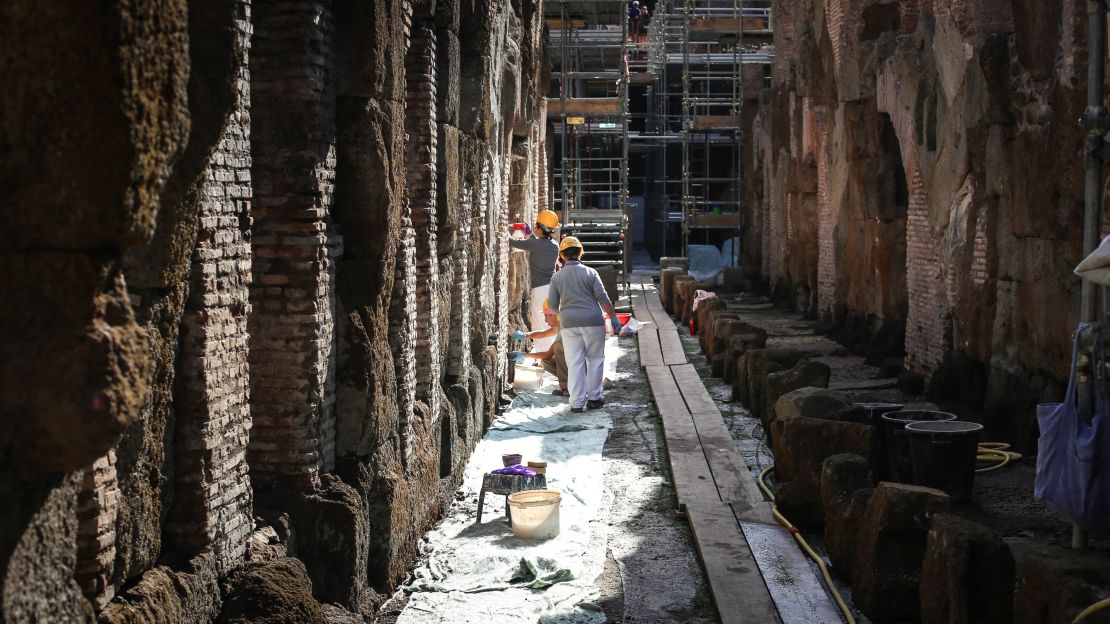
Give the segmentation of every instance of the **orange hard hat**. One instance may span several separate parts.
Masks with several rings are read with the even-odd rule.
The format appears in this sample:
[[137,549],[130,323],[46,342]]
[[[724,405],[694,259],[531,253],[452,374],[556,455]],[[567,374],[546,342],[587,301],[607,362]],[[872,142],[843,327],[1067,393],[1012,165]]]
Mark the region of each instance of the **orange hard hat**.
[[562,252],[569,248],[573,247],[577,247],[584,251],[583,245],[582,244],[577,237],[571,236],[565,236],[561,241],[559,247],[559,251]]
[[556,213],[550,210],[543,210],[536,216],[536,223],[543,226],[549,230],[553,230],[559,226],[559,219]]

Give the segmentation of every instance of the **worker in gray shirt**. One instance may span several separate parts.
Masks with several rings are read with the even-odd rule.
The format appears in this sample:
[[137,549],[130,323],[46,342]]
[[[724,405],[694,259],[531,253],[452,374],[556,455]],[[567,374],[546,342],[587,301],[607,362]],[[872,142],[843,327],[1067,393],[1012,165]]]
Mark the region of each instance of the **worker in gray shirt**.
[[[555,229],[559,227],[558,215],[550,210],[543,210],[536,217],[536,226],[533,237],[520,240],[509,240],[510,247],[523,250],[528,253],[531,283],[529,316],[532,332],[538,332],[548,328],[543,311],[543,304],[548,296],[549,285],[554,274],[559,253],[558,245],[552,237]],[[555,335],[534,340],[534,349],[538,351],[547,351],[554,341]]]
[[603,312],[609,316],[615,335],[619,335],[621,327],[614,308],[596,271],[580,263],[583,247],[577,237],[567,236],[559,244],[560,253],[566,264],[551,280],[548,298],[549,306],[559,312],[560,334],[565,356],[571,407],[571,412],[581,412],[585,409],[595,409],[605,405],[602,397],[604,374],[605,348],[605,321]]

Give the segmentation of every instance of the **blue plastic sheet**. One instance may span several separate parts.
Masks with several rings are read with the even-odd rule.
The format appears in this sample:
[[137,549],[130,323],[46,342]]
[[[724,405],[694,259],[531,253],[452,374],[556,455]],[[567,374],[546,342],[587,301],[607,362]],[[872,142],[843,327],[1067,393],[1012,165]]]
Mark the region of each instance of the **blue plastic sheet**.
[[724,263],[720,249],[713,245],[700,245],[690,244],[687,249],[687,255],[689,263],[688,273],[699,281],[708,281],[715,280],[722,270]]
[[1097,334],[1095,346],[1097,376],[1094,413],[1090,423],[1080,416],[1077,406],[1077,359],[1079,351],[1079,338],[1090,326],[1085,323],[1080,325],[1073,350],[1072,369],[1063,403],[1042,404],[1037,406],[1037,416],[1041,434],[1038,443],[1037,469],[1034,494],[1037,499],[1074,523],[1086,529],[1110,529],[1110,438],[1106,432],[1110,418],[1110,399],[1103,367],[1101,334]]

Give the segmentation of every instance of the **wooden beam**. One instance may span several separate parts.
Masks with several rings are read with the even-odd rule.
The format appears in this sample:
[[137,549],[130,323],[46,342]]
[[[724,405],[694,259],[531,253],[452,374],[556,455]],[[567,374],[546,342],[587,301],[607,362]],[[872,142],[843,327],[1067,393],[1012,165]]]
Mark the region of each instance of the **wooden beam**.
[[706,131],[711,130],[740,129],[740,117],[736,115],[699,115],[694,118],[694,122],[693,129]]
[[676,365],[688,363],[681,344],[681,340],[676,329],[664,329],[660,328],[658,332],[659,341],[663,359],[665,364],[670,365]]
[[756,559],[736,519],[727,505],[707,506],[687,507],[687,515],[697,549],[699,553],[722,624],[772,624],[782,622],[775,604]]
[[665,365],[663,354],[661,349],[658,331],[653,327],[643,327],[637,335],[641,367],[645,368],[653,366],[661,366]]
[[[734,17],[712,18],[694,19],[691,23],[691,33],[736,33],[739,29],[739,19]],[[769,24],[765,18],[757,17],[746,17],[743,21],[744,32],[760,32],[768,30]]]
[[689,507],[696,504],[720,504],[721,500],[690,414],[686,408],[669,367],[665,366],[645,366],[651,392],[662,421],[667,451],[671,466],[673,482],[680,507]]
[[548,115],[567,115],[588,116],[597,115],[601,116],[608,115],[617,115],[622,112],[620,98],[566,98],[566,110],[562,110],[562,98],[547,98],[547,109]]

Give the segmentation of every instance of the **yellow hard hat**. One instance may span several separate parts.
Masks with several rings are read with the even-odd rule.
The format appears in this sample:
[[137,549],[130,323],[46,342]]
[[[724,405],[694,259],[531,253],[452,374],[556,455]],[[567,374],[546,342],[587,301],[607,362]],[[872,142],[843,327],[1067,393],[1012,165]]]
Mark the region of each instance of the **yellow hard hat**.
[[548,229],[553,230],[559,226],[559,219],[556,213],[550,210],[543,210],[536,216],[536,222]]
[[561,240],[559,248],[560,253],[571,247],[577,247],[584,251],[584,248],[582,244],[579,239],[573,236],[566,236]]

